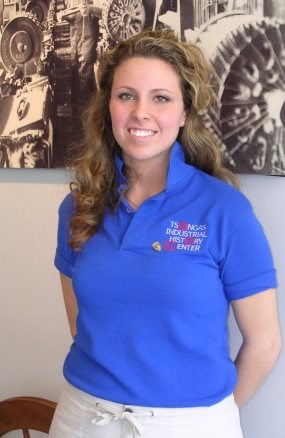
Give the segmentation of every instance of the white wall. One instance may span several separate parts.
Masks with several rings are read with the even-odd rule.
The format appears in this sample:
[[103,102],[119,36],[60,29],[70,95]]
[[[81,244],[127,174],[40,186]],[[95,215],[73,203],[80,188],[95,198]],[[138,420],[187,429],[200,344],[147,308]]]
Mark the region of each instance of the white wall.
[[[63,360],[69,348],[70,338],[57,273],[53,266],[57,221],[57,207],[67,190],[68,172],[61,170],[0,169],[0,206],[1,212],[0,247],[0,399],[20,395],[33,395],[57,400],[63,380],[61,372]],[[285,235],[284,231],[285,219],[285,178],[245,175],[241,177],[243,190],[251,200],[270,240],[279,274],[279,303],[283,334],[285,331],[285,286],[284,275]],[[284,438],[285,434],[285,353],[283,352],[277,366],[263,387],[242,412],[242,421],[246,438]],[[239,334],[231,318],[231,339],[233,351],[237,348],[240,340]]]

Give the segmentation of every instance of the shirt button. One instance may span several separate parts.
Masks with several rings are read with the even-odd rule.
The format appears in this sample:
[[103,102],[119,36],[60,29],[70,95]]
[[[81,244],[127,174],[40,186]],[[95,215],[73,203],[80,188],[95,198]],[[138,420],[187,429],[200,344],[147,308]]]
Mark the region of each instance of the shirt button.
[[127,213],[129,213],[130,215],[131,211],[128,207],[127,209]]

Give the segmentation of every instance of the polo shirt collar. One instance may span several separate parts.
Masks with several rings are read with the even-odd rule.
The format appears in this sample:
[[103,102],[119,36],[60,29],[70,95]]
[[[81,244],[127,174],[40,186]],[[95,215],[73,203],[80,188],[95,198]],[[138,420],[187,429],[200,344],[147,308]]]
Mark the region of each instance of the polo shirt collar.
[[[187,177],[191,174],[193,170],[192,166],[185,163],[185,157],[183,147],[177,140],[173,145],[171,151],[167,176],[166,188],[165,191],[168,192],[175,188]],[[123,173],[123,169],[124,163],[121,157],[117,153],[115,157],[116,174],[118,185],[119,194],[126,188],[128,184],[128,180]]]
[[170,191],[178,186],[185,178],[189,178],[193,171],[193,167],[185,162],[185,154],[182,146],[177,140],[173,146],[171,152],[168,171],[167,176],[166,188],[166,192]]

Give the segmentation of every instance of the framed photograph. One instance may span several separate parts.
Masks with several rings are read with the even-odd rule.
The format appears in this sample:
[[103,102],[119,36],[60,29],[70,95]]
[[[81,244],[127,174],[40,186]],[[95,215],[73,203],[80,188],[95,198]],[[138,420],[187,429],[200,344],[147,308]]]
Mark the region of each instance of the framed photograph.
[[119,42],[147,28],[164,27],[174,29],[181,39],[196,43],[203,49],[213,66],[212,84],[215,102],[207,112],[201,115],[203,122],[216,137],[228,166],[235,172],[285,176],[285,143],[284,136],[285,114],[285,6],[282,0],[105,0],[0,0],[0,167],[21,168],[65,168],[81,132],[82,124],[80,116],[91,94],[96,92],[96,67],[98,56]]

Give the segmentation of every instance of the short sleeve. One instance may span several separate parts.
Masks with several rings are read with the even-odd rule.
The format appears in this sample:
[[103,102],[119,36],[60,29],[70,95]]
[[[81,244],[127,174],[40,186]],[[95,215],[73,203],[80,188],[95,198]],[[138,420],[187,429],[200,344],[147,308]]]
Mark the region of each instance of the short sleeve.
[[272,255],[267,238],[261,225],[250,206],[247,210],[245,215],[239,226],[229,234],[224,257],[221,264],[221,278],[223,282],[226,295],[230,301],[240,299],[277,286],[276,271],[274,267]]
[[74,210],[73,195],[68,194],[61,204],[59,208],[58,228],[57,235],[57,245],[54,263],[57,269],[68,277],[72,277],[72,269],[75,257],[75,253],[69,245],[69,222],[71,217]]

